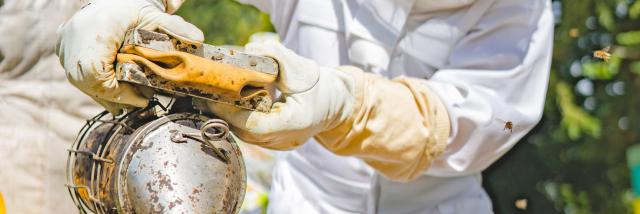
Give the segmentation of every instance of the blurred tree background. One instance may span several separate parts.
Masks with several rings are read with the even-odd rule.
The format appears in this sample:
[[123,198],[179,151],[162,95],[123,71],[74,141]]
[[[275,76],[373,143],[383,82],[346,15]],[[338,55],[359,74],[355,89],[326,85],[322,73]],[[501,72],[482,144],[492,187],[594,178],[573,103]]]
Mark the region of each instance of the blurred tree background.
[[[640,0],[564,0],[553,2],[556,19],[553,62],[543,121],[505,157],[485,173],[485,184],[494,199],[494,205],[497,213],[630,213],[633,196],[630,187],[630,179],[625,153],[629,146],[639,143],[640,98],[637,93],[640,88]],[[593,57],[593,52],[611,46],[612,58],[607,62]],[[519,199],[528,199],[527,211],[517,209],[513,203]]]
[[[629,171],[626,162],[625,151],[629,146],[640,142],[640,97],[636,94],[640,89],[640,0],[565,0],[553,2],[556,16],[553,63],[544,115],[541,123],[510,152],[484,174],[485,185],[494,200],[494,209],[498,213],[630,213],[633,196],[630,189]],[[177,13],[204,30],[207,43],[243,45],[252,33],[262,31],[273,31],[267,15],[260,13],[253,7],[245,6],[231,0],[189,0]],[[593,51],[611,46],[612,58],[607,62],[593,57]],[[528,203],[525,209],[517,208],[515,202],[522,199]]]
[[233,0],[187,0],[176,14],[179,15],[202,29],[205,35],[205,42],[216,45],[243,45],[248,42],[249,37],[256,32],[274,31],[270,23],[269,16],[259,11],[253,7],[241,4]]

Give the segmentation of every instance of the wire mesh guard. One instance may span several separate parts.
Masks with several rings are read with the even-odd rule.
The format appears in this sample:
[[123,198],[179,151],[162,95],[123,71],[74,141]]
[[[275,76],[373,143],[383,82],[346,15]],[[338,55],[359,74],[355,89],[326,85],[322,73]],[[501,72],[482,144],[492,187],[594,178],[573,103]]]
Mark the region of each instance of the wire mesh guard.
[[177,113],[161,115],[151,107],[131,112],[121,117],[111,117],[106,111],[89,120],[81,130],[69,153],[67,165],[67,187],[72,198],[81,213],[237,213],[243,200],[246,182],[245,168],[239,148],[230,135],[227,123],[218,119],[212,119],[203,115],[188,113]]

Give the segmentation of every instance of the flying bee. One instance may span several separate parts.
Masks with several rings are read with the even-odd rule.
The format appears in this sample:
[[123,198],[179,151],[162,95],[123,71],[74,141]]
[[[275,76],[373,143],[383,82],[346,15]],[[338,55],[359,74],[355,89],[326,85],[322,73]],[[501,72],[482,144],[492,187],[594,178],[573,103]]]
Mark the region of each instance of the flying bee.
[[609,54],[610,48],[611,47],[606,47],[600,50],[594,51],[593,55],[596,59],[597,58],[604,60],[606,62],[608,62],[611,56],[610,52]]
[[519,131],[519,127],[515,127],[517,126],[511,121],[507,121],[500,119],[496,118],[495,120],[500,122],[504,124],[504,126],[503,130],[509,131],[509,133],[513,133],[513,130],[516,129],[516,131]]

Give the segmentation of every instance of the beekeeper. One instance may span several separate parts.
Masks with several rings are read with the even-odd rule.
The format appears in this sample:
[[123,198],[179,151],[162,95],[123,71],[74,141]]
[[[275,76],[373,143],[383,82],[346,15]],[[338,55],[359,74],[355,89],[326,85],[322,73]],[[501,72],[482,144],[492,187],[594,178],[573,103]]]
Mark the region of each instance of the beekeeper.
[[[448,0],[444,1],[392,0],[353,1],[349,0],[244,0],[269,13],[284,46],[274,43],[253,43],[246,46],[247,52],[276,58],[282,68],[276,86],[283,94],[270,113],[253,112],[215,103],[209,105],[212,111],[232,124],[235,133],[244,140],[268,148],[292,151],[284,153],[275,168],[269,210],[274,213],[469,213],[492,213],[491,202],[481,185],[481,172],[505,153],[540,120],[547,86],[552,45],[553,19],[548,0]],[[72,83],[113,112],[131,106],[144,106],[148,101],[132,87],[114,80],[113,65],[117,51],[127,30],[134,28],[163,31],[187,42],[201,42],[204,36],[196,27],[171,14],[180,7],[181,0],[95,0],[88,3],[60,29],[58,53]]]
[[73,15],[80,5],[77,0],[5,0],[0,10],[0,196],[5,200],[0,200],[0,213],[23,213],[27,214],[38,213],[73,213],[77,211],[65,186],[65,174],[67,150],[73,142],[78,132],[87,119],[104,110],[89,98],[68,83],[63,69],[54,51],[57,26]]

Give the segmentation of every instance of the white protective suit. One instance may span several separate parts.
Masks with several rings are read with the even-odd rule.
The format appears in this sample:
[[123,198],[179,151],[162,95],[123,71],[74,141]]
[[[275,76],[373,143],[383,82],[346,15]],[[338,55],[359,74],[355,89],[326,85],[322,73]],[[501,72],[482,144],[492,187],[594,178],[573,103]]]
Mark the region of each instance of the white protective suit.
[[54,50],[57,27],[75,12],[80,4],[77,0],[5,0],[0,10],[0,56],[0,138],[0,191],[4,199],[8,214],[53,213],[77,213],[76,209],[65,186],[65,174],[67,150],[86,119],[104,110],[68,82]]
[[[324,66],[355,65],[365,70],[391,78],[402,75],[427,79],[423,82],[436,92],[444,103],[451,119],[451,133],[446,149],[425,174],[414,181],[404,183],[391,181],[381,176],[359,159],[350,157],[341,157],[331,153],[317,143],[306,143],[295,151],[283,152],[275,168],[269,208],[272,213],[492,213],[490,200],[481,185],[481,172],[505,153],[540,120],[548,81],[553,31],[553,19],[548,0],[439,0],[435,1],[417,0],[243,0],[270,14],[272,21],[284,44],[302,56],[312,59]],[[509,120],[514,124],[512,131],[504,127]]]

